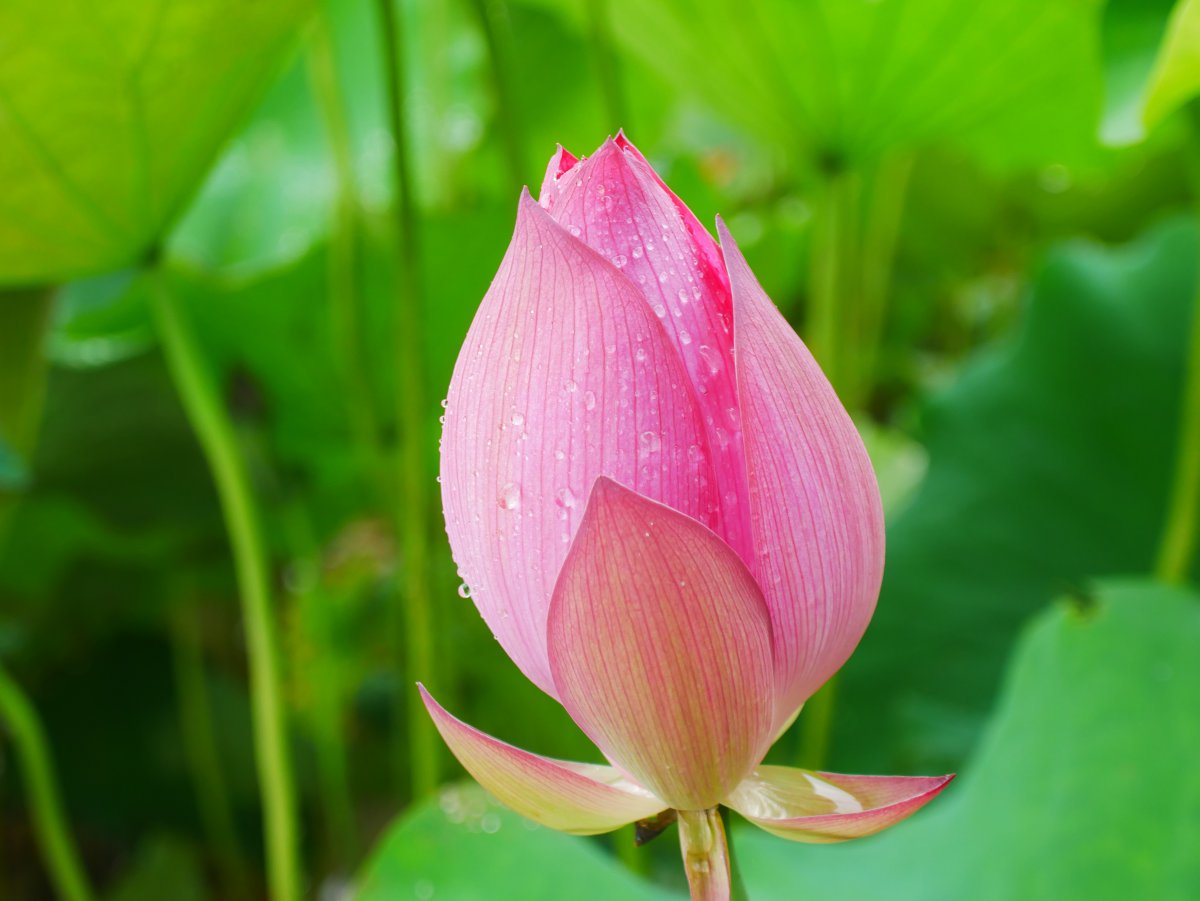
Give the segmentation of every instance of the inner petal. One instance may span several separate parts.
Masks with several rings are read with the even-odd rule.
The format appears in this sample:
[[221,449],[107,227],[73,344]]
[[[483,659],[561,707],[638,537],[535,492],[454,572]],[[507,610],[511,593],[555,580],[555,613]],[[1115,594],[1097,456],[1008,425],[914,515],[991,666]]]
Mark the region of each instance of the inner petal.
[[717,485],[713,500],[719,523],[718,532],[748,564],[752,561],[741,419],[733,360],[731,292],[719,248],[687,208],[670,193],[638,151],[623,137],[608,141],[593,155],[568,168],[565,154],[558,154],[549,167],[539,202],[554,219],[620,269],[641,292],[683,362],[703,417]]

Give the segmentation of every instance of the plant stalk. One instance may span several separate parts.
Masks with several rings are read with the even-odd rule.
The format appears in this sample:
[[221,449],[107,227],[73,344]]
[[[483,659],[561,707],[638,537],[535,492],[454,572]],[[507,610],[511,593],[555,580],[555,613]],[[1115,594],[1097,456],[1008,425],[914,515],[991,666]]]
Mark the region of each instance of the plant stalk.
[[250,477],[238,451],[234,428],[206,365],[196,337],[179,300],[169,292],[163,271],[149,273],[153,308],[165,357],[185,410],[205,454],[215,482],[233,554],[247,643],[257,770],[264,817],[264,833],[270,894],[273,901],[298,901],[301,895],[296,806],[285,704],[281,688],[281,670],[277,630],[272,607],[269,565]]
[[[399,489],[395,500],[404,594],[405,690],[398,693],[397,726],[407,716],[409,774],[414,798],[431,793],[438,785],[441,749],[436,731],[411,683],[421,680],[433,681],[434,657],[430,575],[428,565],[428,525],[431,519],[424,451],[426,428],[425,356],[416,208],[412,188],[408,137],[404,45],[401,22],[393,0],[378,0],[384,42],[389,121],[393,139],[397,254],[400,294],[395,309],[397,435],[395,460]],[[397,754],[398,765],[405,757]]]
[[26,783],[28,802],[31,808],[37,841],[46,868],[57,893],[65,901],[91,901],[95,896],[90,886],[76,847],[68,829],[46,737],[35,710],[25,694],[6,672],[0,667],[0,721],[7,724]]
[[204,830],[214,850],[224,883],[227,897],[245,900],[251,896],[245,865],[239,851],[234,816],[228,788],[220,763],[206,682],[204,661],[198,634],[198,613],[188,598],[178,597],[172,600],[169,622],[173,665],[182,737],[193,780],[196,799]]
[[1198,286],[1193,304],[1189,343],[1185,361],[1185,382],[1183,390],[1176,460],[1164,532],[1160,543],[1155,571],[1158,578],[1166,583],[1181,584],[1186,582],[1195,563],[1200,536],[1200,286]]
[[518,106],[513,97],[512,80],[512,39],[506,11],[500,0],[471,0],[487,47],[497,110],[497,116],[510,180],[513,187],[524,184],[524,146]]
[[609,121],[609,127],[614,130],[632,128],[621,85],[617,55],[613,44],[610,25],[608,0],[586,0],[587,29],[603,105]]
[[682,856],[692,901],[731,901],[732,888],[730,862],[723,820],[717,807],[705,810],[677,812]]

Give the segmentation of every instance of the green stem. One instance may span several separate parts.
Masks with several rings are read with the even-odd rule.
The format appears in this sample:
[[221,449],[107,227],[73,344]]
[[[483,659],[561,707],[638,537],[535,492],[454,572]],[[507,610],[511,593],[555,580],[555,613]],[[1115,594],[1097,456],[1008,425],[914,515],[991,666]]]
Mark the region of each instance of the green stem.
[[837,675],[835,674],[806,702],[799,720],[801,725],[798,758],[800,765],[808,769],[823,769],[828,759],[837,697]]
[[0,292],[0,467],[5,465],[4,456],[13,455],[7,465],[17,468],[9,485],[0,473],[0,548],[3,548],[5,533],[17,504],[25,475],[24,470],[32,454],[44,400],[47,370],[43,342],[53,305],[53,290],[45,288]]
[[203,827],[215,852],[225,885],[227,897],[245,899],[251,896],[245,865],[239,851],[233,810],[228,787],[220,763],[205,676],[204,662],[198,635],[199,625],[196,608],[187,598],[177,597],[171,603],[170,631],[173,665],[182,735]]
[[1186,372],[1181,409],[1177,455],[1165,527],[1159,549],[1156,568],[1156,576],[1165,582],[1181,584],[1186,582],[1195,563],[1200,529],[1200,286],[1198,286],[1193,306],[1189,345],[1185,362]]
[[220,500],[234,559],[247,643],[257,770],[264,815],[264,832],[270,893],[273,901],[297,901],[301,894],[296,810],[284,698],[281,691],[279,650],[271,599],[269,565],[249,476],[238,450],[234,429],[202,357],[200,347],[178,299],[170,294],[163,272],[151,272],[151,297],[164,354],[184,407],[208,461]]
[[875,378],[875,373],[886,315],[889,290],[907,190],[913,165],[913,155],[905,154],[884,159],[872,172],[861,242],[861,301],[856,332],[852,338],[858,365],[854,369],[854,377],[847,401],[856,408],[869,401]]
[[339,84],[336,56],[328,8],[322,3],[313,31],[307,59],[310,80],[332,149],[337,186],[337,195],[329,244],[328,287],[331,333],[344,388],[343,395],[360,462],[383,497],[389,483],[377,414],[367,368],[360,280],[360,238],[353,154],[346,112]]
[[476,14],[488,51],[488,56],[497,108],[497,120],[499,124],[510,180],[514,186],[524,184],[524,152],[520,119],[520,111],[513,97],[511,73],[512,39],[506,11],[499,0],[472,0],[472,6]]
[[7,723],[26,782],[28,799],[31,807],[38,844],[47,870],[58,894],[65,901],[91,901],[94,897],[76,848],[68,830],[45,735],[36,713],[25,694],[4,670],[0,667],[0,720]]
[[[1180,414],[1177,453],[1166,519],[1157,557],[1155,572],[1158,578],[1169,583],[1181,584],[1186,582],[1196,561],[1200,532],[1200,273],[1197,273],[1189,340],[1185,360],[1185,376]],[[1200,223],[1200,100],[1192,100],[1185,109],[1189,126],[1189,170],[1194,196],[1197,200],[1197,219]]]
[[349,760],[343,726],[348,690],[348,677],[337,646],[337,637],[345,633],[338,620],[349,603],[349,598],[335,595],[323,579],[319,549],[309,517],[300,504],[289,506],[284,522],[289,543],[296,558],[292,566],[306,568],[311,575],[298,580],[302,586],[296,593],[296,611],[300,638],[308,664],[293,674],[297,694],[307,699],[306,720],[312,736],[321,802],[324,838],[336,868],[346,871],[357,862],[359,842],[349,775]]
[[848,350],[846,337],[853,310],[857,309],[859,293],[859,274],[857,270],[857,228],[859,197],[859,179],[855,171],[839,169],[828,174],[818,189],[810,268],[810,303],[808,315],[809,344],[824,372],[840,395],[845,395],[850,362],[845,359]]
[[617,56],[614,49],[611,33],[607,0],[585,0],[589,39],[604,107],[609,121],[609,127],[615,130],[620,128],[631,129],[631,124],[621,88]]
[[717,807],[705,810],[677,812],[682,856],[692,901],[730,901],[732,888],[729,855],[722,817]]
[[730,811],[721,807],[720,812],[723,827],[725,831],[728,850],[729,863],[731,882],[731,901],[748,901],[749,897],[744,881],[742,871],[736,851],[736,844],[731,840],[732,832],[731,826],[732,818]]
[[[393,138],[400,296],[395,308],[396,386],[397,419],[396,464],[399,488],[395,504],[402,555],[401,565],[405,600],[403,607],[407,674],[407,682],[433,679],[434,650],[427,532],[430,515],[427,472],[423,452],[426,429],[425,357],[416,209],[412,190],[406,118],[405,66],[401,25],[393,0],[378,0],[384,41],[390,128]],[[417,692],[407,684],[398,697],[397,725],[407,715],[411,786],[415,798],[431,793],[438,785],[441,745]],[[404,757],[396,755],[398,766]]]

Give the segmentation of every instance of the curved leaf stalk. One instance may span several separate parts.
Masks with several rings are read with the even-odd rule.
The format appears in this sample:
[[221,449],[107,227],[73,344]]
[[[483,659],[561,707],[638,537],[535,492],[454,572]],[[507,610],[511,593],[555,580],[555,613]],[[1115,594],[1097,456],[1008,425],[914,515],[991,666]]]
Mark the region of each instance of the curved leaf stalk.
[[164,355],[187,415],[204,451],[217,489],[234,558],[248,652],[256,761],[264,818],[264,832],[270,893],[272,901],[297,901],[301,896],[296,807],[285,703],[281,688],[279,645],[272,604],[268,559],[249,475],[238,450],[234,428],[206,365],[195,335],[178,298],[171,295],[162,271],[152,271],[150,293]]
[[394,147],[393,151],[399,296],[395,309],[397,435],[395,464],[399,487],[395,500],[404,595],[403,622],[394,624],[394,631],[403,628],[403,637],[396,636],[397,644],[404,643],[407,674],[402,690],[397,693],[396,736],[403,739],[399,724],[407,719],[408,753],[394,755],[399,767],[407,756],[413,796],[418,798],[435,790],[439,780],[441,742],[418,694],[411,686],[415,681],[433,681],[434,649],[431,600],[432,590],[428,562],[428,530],[431,514],[424,447],[427,434],[424,337],[416,207],[412,188],[407,125],[404,42],[401,22],[394,0],[378,0],[384,42],[389,121]]
[[25,694],[4,670],[0,667],[0,723],[7,724],[25,780],[28,802],[31,807],[36,836],[43,860],[56,891],[64,901],[92,901],[95,897],[87,878],[76,847],[69,832],[44,731],[35,710]]

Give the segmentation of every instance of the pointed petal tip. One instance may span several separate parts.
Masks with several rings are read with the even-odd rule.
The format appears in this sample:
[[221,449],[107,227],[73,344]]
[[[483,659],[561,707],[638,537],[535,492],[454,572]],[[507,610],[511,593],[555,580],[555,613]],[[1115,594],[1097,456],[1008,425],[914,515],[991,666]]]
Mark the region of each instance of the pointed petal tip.
[[460,763],[484,788],[512,810],[549,828],[580,835],[604,833],[660,812],[667,806],[647,791],[631,782],[611,767],[558,760],[537,755],[501,741],[474,728],[446,711],[421,684],[418,688],[439,732]]

